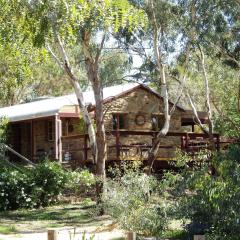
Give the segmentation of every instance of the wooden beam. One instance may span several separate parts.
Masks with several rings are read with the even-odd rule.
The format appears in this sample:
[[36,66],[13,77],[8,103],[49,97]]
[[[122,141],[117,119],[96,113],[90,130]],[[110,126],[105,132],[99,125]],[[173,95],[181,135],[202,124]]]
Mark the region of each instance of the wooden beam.
[[59,113],[59,116],[62,118],[80,118],[80,114],[78,113],[66,113],[63,112]]
[[20,154],[10,147],[8,145],[4,144],[4,147],[11,152],[23,160],[27,163],[33,166],[35,166],[35,164],[31,161],[25,157]]
[[116,138],[116,152],[117,158],[119,161],[120,155],[120,133],[119,135],[120,121],[119,114],[117,114],[117,123]]
[[58,127],[58,154],[59,162],[62,162],[62,122],[60,118],[59,117],[57,121]]
[[193,134],[195,131],[195,128],[194,130],[195,126],[193,122],[192,124],[192,130]]
[[56,114],[54,119],[55,121],[54,120],[55,134],[55,159],[59,159],[59,150],[58,139],[59,135],[58,120],[58,115]]
[[32,119],[30,125],[31,123],[31,138],[30,136],[31,142],[31,159],[33,160],[34,159],[35,151],[35,145],[34,130],[34,122]]

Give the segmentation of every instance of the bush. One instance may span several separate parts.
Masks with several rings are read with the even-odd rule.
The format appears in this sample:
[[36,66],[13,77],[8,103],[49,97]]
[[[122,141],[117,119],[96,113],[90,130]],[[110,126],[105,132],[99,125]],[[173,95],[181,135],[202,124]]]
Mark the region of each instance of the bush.
[[0,210],[16,209],[22,207],[33,207],[34,205],[31,199],[30,188],[29,184],[30,184],[28,176],[25,174],[15,170],[12,170],[5,168],[1,170],[0,177]]
[[32,185],[32,189],[31,196],[32,194],[32,199],[35,203],[36,206],[46,206],[57,201],[57,197],[62,193],[68,180],[68,175],[66,171],[62,168],[62,166],[55,162],[45,161],[44,161],[36,166],[36,168],[33,168],[30,175],[30,179],[29,179]]
[[123,176],[110,180],[105,183],[105,188],[103,198],[104,205],[106,212],[116,219],[124,229],[137,232],[142,235],[149,236],[161,236],[163,231],[168,227],[168,211],[170,207],[160,196],[160,193],[158,187],[158,183],[154,177],[136,171],[128,170]]
[[94,190],[95,185],[96,181],[95,176],[86,169],[82,170],[78,170],[71,172],[69,172],[68,179],[68,184],[67,182],[66,190],[68,190],[72,193],[71,194],[78,196],[84,195],[84,196],[89,194],[93,192]]
[[[182,173],[182,180],[178,183],[182,190],[179,192],[180,198],[179,204],[180,208],[179,209],[180,217],[191,220],[191,223],[187,227],[188,231],[194,234],[205,233],[209,233],[209,239],[236,239],[235,237],[240,235],[240,214],[239,210],[240,206],[240,167],[239,154],[240,150],[239,146],[234,146],[227,151],[227,152],[216,155],[212,160],[211,165],[205,164],[199,165],[199,167],[194,169],[185,169]],[[214,175],[211,174],[210,168],[214,167],[216,174]]]
[[58,163],[46,161],[39,164],[35,168],[28,170],[22,168],[22,172],[14,170],[10,168],[3,168],[0,174],[0,210],[4,210],[22,208],[31,208],[35,207],[46,206],[52,203],[56,202],[59,195],[63,190],[67,181],[67,174]]

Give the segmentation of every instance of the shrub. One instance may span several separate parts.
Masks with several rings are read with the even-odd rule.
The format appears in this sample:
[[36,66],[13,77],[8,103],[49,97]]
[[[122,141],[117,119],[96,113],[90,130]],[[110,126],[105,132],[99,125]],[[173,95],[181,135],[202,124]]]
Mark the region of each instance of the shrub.
[[34,205],[31,200],[30,193],[30,188],[29,184],[30,184],[28,176],[18,171],[5,168],[1,170],[0,177],[0,210],[16,209],[22,207],[33,207]]
[[208,164],[199,165],[199,167],[194,169],[185,169],[182,173],[182,180],[177,184],[181,185],[182,191],[179,192],[180,198],[180,207],[179,209],[180,217],[191,220],[191,223],[187,227],[192,234],[207,233],[209,234],[209,239],[233,239],[240,234],[240,214],[239,210],[240,206],[240,166],[239,155],[240,147],[234,146],[227,151],[227,152],[216,155],[212,160],[211,167],[214,166],[216,174],[212,175]]
[[95,176],[88,170],[86,169],[82,170],[78,170],[70,172],[69,171],[68,178],[68,182],[66,188],[68,190],[72,193],[71,194],[79,196],[82,195],[87,195],[92,192],[96,182]]
[[36,168],[33,168],[30,175],[30,180],[32,184],[32,195],[31,193],[34,203],[35,201],[36,206],[46,206],[57,201],[57,197],[61,194],[68,180],[68,175],[66,171],[57,162],[43,161],[43,162],[37,165]]
[[160,196],[158,187],[158,183],[154,177],[135,171],[129,170],[122,176],[106,182],[103,197],[104,206],[107,213],[108,213],[116,219],[124,229],[137,232],[138,233],[147,236],[160,236],[167,227],[168,223],[168,211],[170,207]]
[[39,164],[35,168],[28,170],[22,168],[22,172],[14,170],[10,168],[3,168],[0,174],[0,210],[4,210],[22,208],[31,208],[35,207],[46,206],[57,201],[58,196],[62,192],[67,181],[67,174],[58,163],[54,162],[45,161]]

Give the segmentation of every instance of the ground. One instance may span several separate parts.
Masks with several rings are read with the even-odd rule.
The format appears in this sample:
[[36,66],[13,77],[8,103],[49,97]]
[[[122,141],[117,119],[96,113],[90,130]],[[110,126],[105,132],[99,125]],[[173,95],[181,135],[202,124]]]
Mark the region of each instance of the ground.
[[56,229],[58,232],[58,240],[82,240],[85,231],[86,239],[90,239],[90,236],[95,236],[93,240],[117,240],[124,239],[124,234],[112,220],[109,216],[96,217],[94,213],[94,204],[77,203],[75,204],[69,204],[59,205],[37,210],[21,210],[4,212],[0,212],[0,240],[47,240],[47,229]]

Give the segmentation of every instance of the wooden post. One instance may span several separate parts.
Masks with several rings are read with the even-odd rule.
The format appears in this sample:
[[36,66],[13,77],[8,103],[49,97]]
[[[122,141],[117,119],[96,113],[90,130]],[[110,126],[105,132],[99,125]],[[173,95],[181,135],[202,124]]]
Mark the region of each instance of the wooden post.
[[55,125],[54,123],[55,131],[55,159],[59,159],[58,141],[59,132],[58,123],[58,114],[56,114],[54,119],[55,121],[54,120]]
[[57,240],[57,232],[58,234],[57,230],[50,229],[50,231],[49,229],[47,233],[48,239],[49,240]]
[[117,160],[121,159],[120,158],[120,142],[119,138],[120,138],[119,130],[117,128],[116,133],[116,150]]
[[185,137],[183,135],[181,138],[181,149],[183,152],[185,145]]
[[58,120],[58,155],[59,161],[61,164],[62,160],[62,122],[60,118]]
[[119,113],[117,116],[117,122],[116,137],[116,150],[117,160],[119,160],[120,156],[120,147],[119,142],[120,144],[120,138],[119,140],[120,136],[119,131],[120,125],[120,121],[119,123],[120,118],[119,117]]
[[31,120],[31,139],[30,137],[31,141],[31,161],[34,161],[35,150],[35,146],[33,145],[35,145],[34,140],[34,122],[35,121]]
[[194,240],[205,240],[205,236],[203,235],[194,235]]
[[195,126],[196,125],[192,124],[192,132],[196,131],[195,130]]
[[136,240],[136,233],[134,232],[128,232],[127,235],[127,240]]

